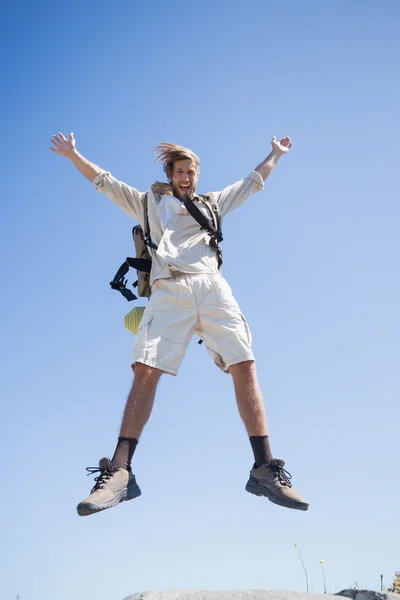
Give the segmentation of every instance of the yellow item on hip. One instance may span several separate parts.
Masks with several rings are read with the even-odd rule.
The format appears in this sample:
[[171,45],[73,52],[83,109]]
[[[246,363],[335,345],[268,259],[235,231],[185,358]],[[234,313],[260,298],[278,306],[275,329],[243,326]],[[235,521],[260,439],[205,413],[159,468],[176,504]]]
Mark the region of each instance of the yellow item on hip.
[[125,327],[135,335],[137,334],[140,322],[142,318],[143,314],[145,310],[145,307],[134,307],[124,318],[124,323]]

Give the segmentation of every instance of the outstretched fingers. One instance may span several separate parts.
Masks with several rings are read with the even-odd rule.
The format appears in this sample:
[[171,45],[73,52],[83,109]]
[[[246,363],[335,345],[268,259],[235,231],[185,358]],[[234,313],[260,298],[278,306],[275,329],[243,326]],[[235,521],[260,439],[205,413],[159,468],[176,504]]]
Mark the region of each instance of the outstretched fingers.
[[75,148],[75,143],[74,134],[72,133],[69,134],[69,138],[67,139],[62,132],[57,132],[59,133],[53,135],[50,143],[53,145],[48,148],[57,154],[66,156],[70,152]]
[[54,134],[51,140],[51,144],[52,143],[57,147],[61,144],[62,140],[55,134]]
[[54,147],[50,146],[49,149],[54,152],[57,152],[59,149],[61,142],[61,140],[55,135],[53,135],[53,137],[50,141],[50,143],[54,145]]

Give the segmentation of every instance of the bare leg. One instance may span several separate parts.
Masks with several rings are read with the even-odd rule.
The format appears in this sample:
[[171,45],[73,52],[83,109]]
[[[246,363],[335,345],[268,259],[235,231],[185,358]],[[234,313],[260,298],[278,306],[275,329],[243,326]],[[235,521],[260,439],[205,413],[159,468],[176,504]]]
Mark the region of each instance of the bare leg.
[[99,462],[99,470],[95,469],[94,473],[100,471],[100,475],[96,479],[96,484],[87,498],[78,505],[77,510],[79,515],[84,516],[115,506],[123,501],[132,499],[140,496],[141,492],[134,475],[131,470],[130,465],[133,454],[143,429],[149,418],[152,411],[157,385],[162,373],[161,370],[137,363],[133,385],[127,400],[125,408],[116,450],[111,461],[106,457]]
[[139,439],[145,425],[149,419],[152,411],[157,386],[162,374],[161,370],[140,363],[136,363],[134,381],[125,408],[119,437]]
[[268,435],[265,411],[261,391],[258,382],[255,365],[254,361],[246,361],[230,367],[230,372],[233,378],[237,403],[240,415],[245,425],[249,437],[254,436],[266,436]]
[[266,496],[271,501],[279,505],[298,510],[307,510],[309,505],[307,501],[295,490],[291,483],[291,475],[284,468],[284,461],[273,458],[269,445],[264,407],[256,373],[254,361],[246,361],[230,368],[234,383],[238,408],[247,430],[254,455],[255,462],[245,489],[249,492],[258,496]]

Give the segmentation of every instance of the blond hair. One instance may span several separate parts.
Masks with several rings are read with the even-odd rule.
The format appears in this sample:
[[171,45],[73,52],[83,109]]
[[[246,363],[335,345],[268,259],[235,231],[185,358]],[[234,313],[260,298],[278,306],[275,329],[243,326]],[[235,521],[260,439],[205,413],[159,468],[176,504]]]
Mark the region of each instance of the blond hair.
[[169,181],[171,181],[173,170],[173,165],[175,161],[188,159],[193,161],[196,164],[198,172],[200,167],[200,158],[191,150],[182,146],[166,142],[162,142],[152,150],[158,153],[154,161],[162,163],[163,169],[167,176]]

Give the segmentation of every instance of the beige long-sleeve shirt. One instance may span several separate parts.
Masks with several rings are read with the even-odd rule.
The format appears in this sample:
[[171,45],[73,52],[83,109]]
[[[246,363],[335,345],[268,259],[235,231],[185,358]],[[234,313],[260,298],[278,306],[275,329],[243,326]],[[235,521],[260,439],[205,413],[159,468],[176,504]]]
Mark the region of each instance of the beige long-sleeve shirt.
[[[154,194],[151,188],[148,193],[148,214],[152,241],[158,246],[157,250],[152,252],[152,259],[151,284],[157,279],[171,277],[172,272],[177,270],[184,273],[203,273],[218,274],[218,264],[215,249],[210,246],[207,232],[200,230],[200,226],[188,212],[180,200],[172,196]],[[92,182],[99,192],[103,193],[145,228],[144,218],[143,203],[145,192],[140,192],[136,189],[116,179],[109,172],[103,171]],[[221,218],[245,202],[250,195],[263,189],[264,183],[260,173],[252,171],[247,177],[229,186],[218,192],[212,192],[220,207]],[[196,202],[199,209],[210,219],[209,211],[200,200]]]

